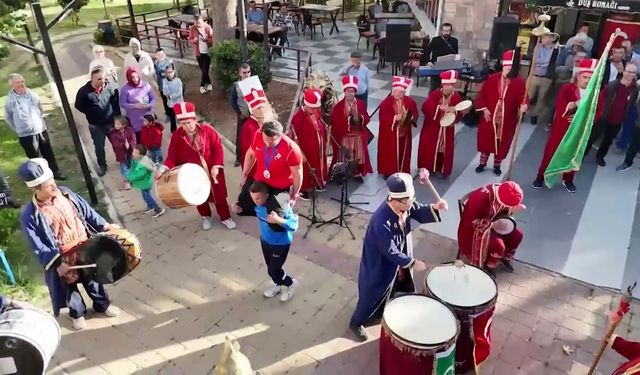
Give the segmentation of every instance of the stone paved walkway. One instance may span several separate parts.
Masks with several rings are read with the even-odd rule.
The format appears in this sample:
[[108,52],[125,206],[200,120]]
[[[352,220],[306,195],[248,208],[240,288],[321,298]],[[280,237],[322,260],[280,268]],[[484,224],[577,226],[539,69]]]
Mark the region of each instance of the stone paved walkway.
[[[356,302],[356,278],[363,234],[370,214],[354,210],[350,223],[357,239],[352,241],[347,231],[333,225],[311,230],[307,240],[297,237],[286,265],[287,272],[299,278],[300,286],[294,298],[286,304],[262,298],[262,291],[269,283],[257,240],[257,224],[253,218],[236,218],[238,229],[230,232],[217,223],[211,231],[203,232],[194,209],[172,210],[155,220],[143,215],[143,202],[137,191],[118,191],[120,181],[113,155],[109,152],[110,170],[103,179],[126,228],[139,236],[144,252],[143,262],[132,274],[108,289],[113,300],[124,312],[117,318],[90,317],[87,330],[80,332],[70,332],[70,321],[65,315],[59,319],[63,329],[63,339],[49,370],[50,374],[209,374],[220,355],[225,335],[237,338],[253,366],[270,374],[365,375],[378,373],[378,343],[376,339],[360,345],[352,342],[346,326]],[[606,324],[605,313],[619,299],[615,295],[517,262],[515,274],[498,274],[499,296],[492,329],[493,340],[491,357],[481,368],[481,374],[511,375],[516,374],[585,374]],[[56,46],[67,90],[71,97],[85,81],[90,52],[89,40],[77,37]],[[431,264],[452,260],[457,249],[450,240],[422,231],[415,231],[416,255]],[[640,306],[637,302],[618,330],[619,334],[640,340]],[[238,168],[233,168],[232,152],[227,152],[225,164],[230,196],[236,196],[240,177]],[[338,205],[328,199],[339,192],[333,187],[319,199],[320,214],[327,219],[337,214]],[[622,358],[608,349],[601,363],[601,374],[609,374]],[[83,117],[77,116],[85,146],[91,144]],[[565,356],[562,345],[569,345],[575,353]],[[302,214],[308,211],[308,205],[300,204],[297,208]],[[377,338],[380,326],[368,329]],[[302,232],[308,223],[301,218]],[[424,280],[424,275],[417,275],[416,280]],[[122,61],[113,56],[117,66]]]

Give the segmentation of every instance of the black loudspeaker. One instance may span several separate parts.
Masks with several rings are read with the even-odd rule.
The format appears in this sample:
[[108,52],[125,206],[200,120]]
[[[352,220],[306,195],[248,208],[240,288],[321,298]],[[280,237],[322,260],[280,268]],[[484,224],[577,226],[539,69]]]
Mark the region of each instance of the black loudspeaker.
[[385,59],[390,62],[401,63],[408,60],[410,49],[410,23],[405,20],[392,20],[387,21],[386,30],[385,51],[386,55]]
[[489,59],[500,60],[504,52],[511,49],[515,49],[517,41],[517,37],[519,32],[519,20],[510,16],[502,16],[494,18],[489,51],[488,56]]

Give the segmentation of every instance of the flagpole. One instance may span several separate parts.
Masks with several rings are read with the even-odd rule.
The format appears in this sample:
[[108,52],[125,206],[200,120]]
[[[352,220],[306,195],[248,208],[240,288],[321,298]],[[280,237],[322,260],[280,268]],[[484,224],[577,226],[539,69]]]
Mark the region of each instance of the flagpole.
[[592,363],[587,375],[593,375],[598,363],[604,352],[612,335],[623,317],[629,310],[632,298],[632,292],[637,283],[632,284],[634,285],[629,286],[619,302],[619,306],[616,312],[613,313],[608,329],[603,337],[600,347]]
[[[556,42],[556,48],[558,47],[557,43],[559,42],[559,35],[555,33],[551,33],[549,29],[545,27],[545,22],[551,19],[545,12],[544,14],[539,16],[538,19],[541,23],[540,25],[532,30],[532,34],[538,38],[532,56],[531,63],[526,82],[524,98],[522,104],[526,104],[528,100],[528,93],[532,78],[534,74],[537,61],[537,56],[541,43],[542,36],[548,33],[558,35],[558,39]],[[517,121],[514,137],[510,149],[510,161],[507,173],[506,180],[511,180],[512,172],[515,159],[516,149],[521,127],[522,119],[524,115],[519,107],[518,123]],[[540,101],[540,98],[536,99]]]

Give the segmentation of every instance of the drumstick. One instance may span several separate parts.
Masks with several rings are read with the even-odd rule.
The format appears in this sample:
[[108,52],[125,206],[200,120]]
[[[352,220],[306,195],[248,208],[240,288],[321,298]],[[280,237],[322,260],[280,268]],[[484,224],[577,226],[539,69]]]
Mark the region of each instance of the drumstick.
[[92,268],[96,268],[97,266],[97,264],[95,263],[91,264],[83,265],[78,265],[69,267],[69,270],[81,269]]
[[442,199],[441,197],[431,182],[429,178],[425,178],[423,183],[426,184],[438,201]]

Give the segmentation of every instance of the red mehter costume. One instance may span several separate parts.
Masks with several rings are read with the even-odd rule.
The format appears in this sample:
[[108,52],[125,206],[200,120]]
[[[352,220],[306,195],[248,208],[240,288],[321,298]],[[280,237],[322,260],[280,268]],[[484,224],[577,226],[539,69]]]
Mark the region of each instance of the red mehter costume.
[[[216,130],[208,123],[198,123],[195,137],[190,136],[181,126],[172,135],[164,165],[170,169],[186,163],[192,163],[200,165],[210,174],[211,168],[215,166],[224,167],[224,152],[220,137]],[[214,202],[216,209],[221,221],[228,220],[231,216],[226,199],[227,195],[226,183],[224,171],[221,167],[217,176],[217,184],[211,179],[212,192],[208,201],[196,207],[201,217],[211,217],[212,213],[208,202]],[[197,119],[194,104],[187,102],[175,104],[174,109],[177,120]]]
[[[253,113],[268,104],[268,101],[258,76],[252,76],[239,82],[238,84],[244,99],[248,105],[251,113]],[[257,132],[261,129],[261,125],[255,117],[251,116],[243,124],[240,131],[239,144],[235,146],[240,148],[240,156],[241,168],[244,168],[244,159],[247,152],[251,147]],[[255,162],[246,176],[254,176],[256,169]]]
[[[330,170],[334,166],[336,162],[343,162],[347,160],[356,159],[360,160],[359,167],[355,174],[357,176],[364,176],[369,173],[373,172],[370,161],[366,133],[366,128],[370,121],[364,101],[360,100],[354,98],[352,102],[347,102],[346,96],[335,105],[330,114],[331,134],[331,143],[333,154]],[[357,90],[358,79],[354,76],[344,76],[342,80],[343,87],[343,91],[352,90]],[[347,151],[348,155],[343,155],[342,151],[343,148]]]
[[[420,133],[420,137],[418,153],[418,168],[424,168],[433,173],[441,173],[445,176],[449,176],[452,173],[454,153],[455,122],[449,126],[441,126],[440,121],[446,112],[442,109],[447,107],[452,108],[461,101],[461,95],[453,90],[446,98],[443,94],[442,89],[438,89],[431,92],[421,108],[424,115],[424,122]],[[441,82],[443,86],[447,85],[452,86],[456,83],[458,76],[457,71],[449,70],[440,74]],[[460,116],[456,113],[456,120],[459,120]]]
[[[475,102],[476,111],[481,112],[477,136],[477,149],[481,153],[480,166],[486,166],[489,154],[494,154],[494,168],[499,168],[502,160],[508,155],[515,132],[519,116],[520,107],[525,101],[525,80],[518,76],[512,78],[504,77],[502,72],[491,74],[482,85]],[[502,66],[512,66],[516,57],[515,50],[504,52]],[[488,122],[481,113],[486,109],[492,114]]]
[[[256,133],[260,131],[260,125],[254,117],[250,116],[244,123],[241,128],[240,133],[239,143],[240,151],[240,164],[242,168],[244,165],[244,159],[247,152],[250,149]],[[254,176],[256,167],[255,162],[247,176]]]
[[326,144],[327,131],[322,121],[321,105],[322,91],[315,89],[307,89],[304,93],[304,107],[299,109],[295,114],[291,121],[291,127],[292,137],[300,147],[305,160],[303,163],[303,178],[301,191],[305,192],[314,189],[324,189],[328,178],[328,170],[326,154],[327,142]]
[[[410,97],[405,94],[402,99],[396,100],[392,94],[385,98],[380,105],[379,120],[379,129],[377,155],[377,165],[378,173],[387,176],[399,172],[410,173],[410,163],[412,148],[412,128],[417,126],[416,122],[418,117],[417,103]],[[394,76],[392,83],[393,89],[400,89],[406,92],[412,83],[412,80],[404,77]],[[394,121],[394,116],[398,114],[402,115],[403,119],[398,122]]]
[[[570,125],[572,119],[576,111],[576,107],[569,111],[569,103],[580,101],[580,90],[575,83],[566,83],[561,86],[556,99],[555,114],[550,132],[536,178],[537,183],[544,181],[544,173]],[[598,61],[597,59],[585,59],[580,62],[578,69],[578,74],[586,73],[593,74]],[[572,183],[575,175],[575,171],[563,173],[563,181],[566,183]]]
[[490,229],[493,221],[503,215],[509,215],[510,209],[521,204],[523,196],[522,189],[514,182],[509,181],[499,184],[490,184],[482,187],[472,192],[462,200],[466,200],[458,228],[458,244],[461,256],[464,261],[479,267],[495,268],[500,260],[511,260],[523,237],[523,232],[518,228],[506,235],[501,235]]
[[609,341],[609,345],[617,352],[628,360],[628,361],[619,366],[611,375],[625,375],[640,374],[640,343],[628,341],[613,334]]

